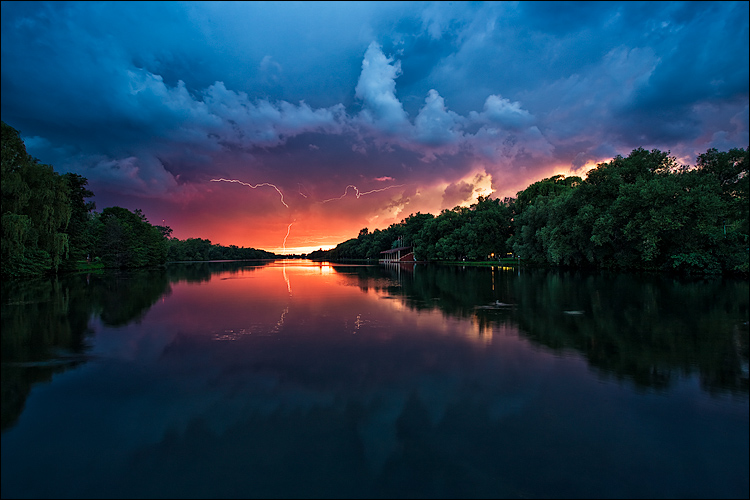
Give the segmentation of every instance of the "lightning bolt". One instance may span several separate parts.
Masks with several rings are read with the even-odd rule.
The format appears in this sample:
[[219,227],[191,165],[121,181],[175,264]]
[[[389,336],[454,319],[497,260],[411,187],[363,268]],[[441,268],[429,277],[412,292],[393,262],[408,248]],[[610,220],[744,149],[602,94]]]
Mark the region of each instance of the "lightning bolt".
[[365,192],[360,192],[356,186],[352,185],[348,185],[345,190],[344,194],[339,197],[326,200],[319,203],[323,204],[332,201],[339,200],[343,198],[348,194],[349,188],[353,188],[355,192],[356,198],[358,199],[362,196],[377,192],[379,192],[398,187],[404,186],[404,184],[399,185],[394,185],[383,188],[373,190]]
[[298,186],[299,194],[305,198],[308,198],[308,196],[302,192],[303,187],[301,183],[298,183]]
[[282,245],[284,253],[286,249],[286,242],[288,237],[290,233],[291,226],[296,222],[296,219],[295,219],[288,225],[287,232],[283,240],[283,245]]
[[269,183],[261,183],[254,185],[235,179],[228,179],[221,178],[217,179],[211,179],[210,182],[227,182],[236,183],[255,189],[262,186],[268,186],[273,188],[279,193],[281,202],[285,207],[289,208],[289,206],[284,202],[284,198],[283,194],[278,187],[273,184]]

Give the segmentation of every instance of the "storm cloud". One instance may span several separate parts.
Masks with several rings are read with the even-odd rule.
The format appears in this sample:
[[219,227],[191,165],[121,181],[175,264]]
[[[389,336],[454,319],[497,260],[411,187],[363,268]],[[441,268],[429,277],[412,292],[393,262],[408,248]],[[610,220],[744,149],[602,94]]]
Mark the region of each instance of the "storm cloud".
[[[20,131],[30,153],[62,172],[77,172],[88,179],[98,207],[116,205],[143,209],[152,221],[166,220],[178,237],[206,237],[215,242],[278,249],[278,232],[294,220],[299,239],[291,232],[287,247],[326,246],[356,235],[361,226],[383,227],[417,211],[438,211],[488,193],[472,188],[480,177],[494,196],[510,196],[533,181],[558,173],[582,175],[591,166],[638,147],[669,150],[686,164],[708,148],[748,147],[748,2],[502,3],[188,2],[116,3],[2,2],[2,120]],[[254,184],[271,183],[286,194],[287,208],[274,201],[277,193],[209,182],[218,177]],[[357,198],[348,184],[364,193],[384,187],[398,186]]]

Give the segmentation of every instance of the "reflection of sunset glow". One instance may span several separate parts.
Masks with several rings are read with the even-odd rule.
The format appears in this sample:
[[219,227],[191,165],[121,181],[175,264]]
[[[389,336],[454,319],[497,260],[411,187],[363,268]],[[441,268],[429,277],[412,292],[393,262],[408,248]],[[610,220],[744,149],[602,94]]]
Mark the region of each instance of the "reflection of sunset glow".
[[[374,335],[381,339],[392,338],[395,332],[428,331],[441,337],[462,338],[479,347],[487,347],[512,334],[517,338],[516,330],[498,323],[487,311],[467,311],[466,316],[458,317],[441,309],[439,300],[427,306],[421,301],[417,307],[413,296],[405,295],[400,283],[413,279],[411,272],[402,269],[392,276],[367,273],[362,274],[363,266],[289,259],[258,266],[251,265],[228,272],[215,274],[205,286],[196,287],[186,283],[174,283],[172,296],[177,297],[183,306],[171,320],[182,325],[181,331],[199,336],[209,334],[213,340],[230,341],[291,334],[304,325],[303,331],[326,332],[331,335],[342,334]],[[207,321],[205,310],[211,309],[213,321]],[[170,298],[165,304],[169,308]]]
[[322,275],[328,275],[333,274],[334,270],[332,266],[328,263],[327,262],[325,263],[321,263],[318,267],[319,273]]
[[493,336],[493,325],[488,325],[477,315],[471,316],[471,323],[474,328],[474,332],[466,332],[471,334],[468,338],[475,341],[484,343],[488,345],[492,344]]
[[477,343],[487,345],[487,346],[501,342],[505,339],[517,340],[518,336],[518,329],[510,323],[504,323],[498,324],[495,322],[488,322],[483,318],[475,314],[471,319],[472,329],[464,331],[464,335],[467,339]]
[[277,260],[267,266],[268,267],[282,267],[285,271],[288,269],[295,274],[299,275],[312,274],[318,275],[321,274],[334,274],[334,265],[327,261],[313,261],[305,259],[284,259],[282,260]]

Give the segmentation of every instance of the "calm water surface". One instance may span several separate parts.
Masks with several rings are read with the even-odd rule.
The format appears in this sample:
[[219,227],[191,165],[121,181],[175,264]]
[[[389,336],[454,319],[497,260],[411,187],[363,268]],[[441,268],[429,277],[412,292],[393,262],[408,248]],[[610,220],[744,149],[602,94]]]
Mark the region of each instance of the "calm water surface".
[[687,281],[670,278],[431,266],[401,267],[329,265],[304,261],[265,263],[230,262],[172,265],[163,270],[2,286],[2,497],[749,497],[748,366],[748,282],[723,279]]

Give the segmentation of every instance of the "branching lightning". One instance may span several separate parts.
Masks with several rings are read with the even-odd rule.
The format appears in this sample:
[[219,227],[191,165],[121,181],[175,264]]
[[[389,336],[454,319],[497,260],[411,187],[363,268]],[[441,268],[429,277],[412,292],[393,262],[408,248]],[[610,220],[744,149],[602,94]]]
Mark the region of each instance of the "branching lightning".
[[233,179],[228,179],[220,178],[218,179],[211,179],[211,182],[227,182],[236,183],[255,189],[262,186],[268,186],[273,188],[279,193],[281,202],[285,207],[289,208],[289,206],[284,202],[284,198],[283,194],[279,188],[275,185],[270,183],[261,183],[254,185],[239,180]]
[[373,190],[365,192],[360,192],[356,186],[352,185],[348,185],[345,190],[344,194],[339,197],[325,200],[320,203],[323,204],[332,201],[339,200],[345,197],[348,193],[349,188],[353,188],[355,192],[356,198],[358,199],[362,196],[367,195],[372,193],[384,191],[389,189],[403,186],[403,184],[399,185],[394,185],[383,188]]

